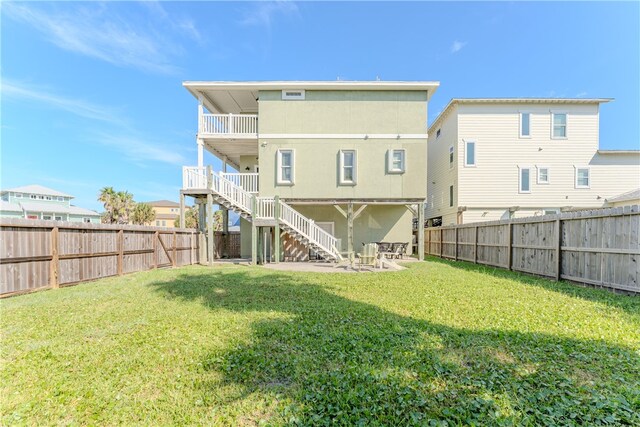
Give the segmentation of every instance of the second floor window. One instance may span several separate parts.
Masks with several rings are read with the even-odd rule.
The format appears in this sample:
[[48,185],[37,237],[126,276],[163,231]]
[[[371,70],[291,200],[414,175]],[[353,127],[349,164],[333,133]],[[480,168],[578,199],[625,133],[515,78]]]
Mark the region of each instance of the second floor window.
[[405,149],[393,149],[388,151],[388,173],[394,173],[396,174],[405,172]]
[[454,187],[452,184],[449,188],[449,206],[452,207],[454,206]]
[[465,153],[465,166],[476,166],[475,142],[471,141],[467,141],[465,145],[466,148]]
[[356,170],[357,166],[356,161],[356,150],[340,150],[340,184],[348,184],[352,185],[356,183]]
[[529,137],[531,136],[530,131],[530,113],[521,112],[520,117],[520,137]]
[[293,184],[294,180],[294,157],[293,150],[278,150],[277,159],[277,184]]
[[589,168],[583,168],[579,167],[577,168],[576,169],[576,188],[590,188],[590,172]]
[[567,117],[566,113],[552,113],[552,138],[567,138]]
[[454,147],[452,146],[450,146],[449,151],[449,168],[452,169],[453,169],[454,163]]
[[519,183],[519,192],[522,193],[529,193],[531,192],[530,185],[530,168],[526,167],[521,167],[519,172],[520,176]]
[[549,182],[549,168],[547,167],[538,167],[538,181],[537,179],[538,184],[548,184]]

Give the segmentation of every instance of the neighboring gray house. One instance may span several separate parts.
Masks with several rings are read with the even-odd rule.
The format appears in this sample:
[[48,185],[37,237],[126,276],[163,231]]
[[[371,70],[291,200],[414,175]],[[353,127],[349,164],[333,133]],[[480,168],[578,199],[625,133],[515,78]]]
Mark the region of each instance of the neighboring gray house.
[[2,190],[0,192],[0,217],[36,219],[78,222],[100,223],[100,215],[95,211],[75,206],[70,204],[71,199],[75,197],[40,185],[29,185],[25,186]]

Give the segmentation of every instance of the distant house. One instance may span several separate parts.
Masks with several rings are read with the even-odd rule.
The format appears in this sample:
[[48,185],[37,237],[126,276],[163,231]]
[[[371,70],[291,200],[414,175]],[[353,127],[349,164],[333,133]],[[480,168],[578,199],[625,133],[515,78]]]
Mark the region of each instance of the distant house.
[[533,216],[575,210],[593,209],[637,203],[640,183],[640,150],[603,150],[599,148],[599,107],[609,99],[552,99],[492,98],[488,99],[453,99],[430,127],[428,141],[427,193],[426,220],[431,225],[447,225]]
[[156,201],[144,202],[146,204],[151,206],[156,213],[155,226],[170,227],[174,227],[175,220],[179,218],[180,214],[180,207],[179,203],[167,200],[160,200]]
[[0,217],[20,218],[77,222],[96,223],[100,223],[100,214],[95,211],[75,206],[70,204],[71,199],[75,197],[40,185],[28,185],[25,186],[2,190],[0,192]]

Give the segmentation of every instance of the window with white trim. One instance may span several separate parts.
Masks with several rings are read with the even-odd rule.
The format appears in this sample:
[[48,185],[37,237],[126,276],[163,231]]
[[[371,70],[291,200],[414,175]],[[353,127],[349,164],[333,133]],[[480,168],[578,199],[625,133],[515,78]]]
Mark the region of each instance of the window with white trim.
[[23,194],[21,193],[14,193],[14,197],[17,198],[22,198],[23,196]]
[[51,220],[52,218],[52,216],[50,215],[42,215],[42,219],[45,220]]
[[538,166],[537,169],[538,174],[537,175],[537,183],[540,184],[549,184],[549,168],[545,166]]
[[55,216],[55,220],[58,221],[62,221],[62,216]]
[[575,170],[575,188],[590,188],[590,169],[587,167],[577,167]]
[[466,141],[465,146],[465,166],[476,166],[476,145],[474,141]]
[[531,137],[530,128],[530,113],[526,112],[521,112],[520,115],[520,137],[523,138],[529,138]]
[[294,154],[293,150],[287,149],[285,150],[278,150],[277,155],[277,184],[294,184]]
[[305,98],[305,90],[282,90],[282,99],[285,100],[304,100]]
[[436,134],[436,139],[438,139],[441,135],[441,129],[437,129]]
[[91,218],[87,217],[83,217],[83,222],[86,223],[91,223]]
[[404,149],[393,149],[388,151],[387,168],[388,173],[392,173],[399,174],[404,173],[406,169],[405,164],[405,159],[406,157]]
[[527,167],[519,167],[519,193],[531,193],[531,184],[530,180],[531,172],[531,168]]
[[37,196],[35,194],[31,194],[30,197],[30,199],[37,199]]
[[356,184],[357,164],[357,155],[355,150],[340,150],[339,158],[340,160],[340,173],[339,180],[340,184],[352,185]]
[[64,197],[60,196],[58,196],[57,200],[59,201],[63,201],[65,200]]
[[552,113],[552,138],[558,138],[562,139],[567,137],[567,113]]
[[450,146],[449,149],[449,168],[452,169],[453,169],[454,165],[454,146]]
[[449,207],[453,207],[454,205],[454,187],[452,184],[449,188]]

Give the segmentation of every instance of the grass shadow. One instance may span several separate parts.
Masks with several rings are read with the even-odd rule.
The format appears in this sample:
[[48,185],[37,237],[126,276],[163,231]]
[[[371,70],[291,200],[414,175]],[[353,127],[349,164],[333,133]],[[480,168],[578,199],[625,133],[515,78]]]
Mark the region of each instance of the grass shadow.
[[154,289],[167,297],[200,303],[217,313],[264,313],[263,317],[251,324],[252,337],[229,348],[211,348],[202,362],[205,370],[218,372],[224,380],[198,384],[211,396],[223,383],[239,386],[243,391],[236,399],[252,396],[270,396],[278,401],[271,422],[307,425],[326,425],[335,423],[343,425],[523,425],[640,424],[640,355],[632,349],[616,346],[600,340],[577,340],[546,334],[496,330],[476,330],[456,328],[389,312],[374,305],[348,299],[335,294],[330,285],[316,284],[306,275],[284,274],[255,269],[233,269],[194,274],[186,273],[170,281],[150,284]]

